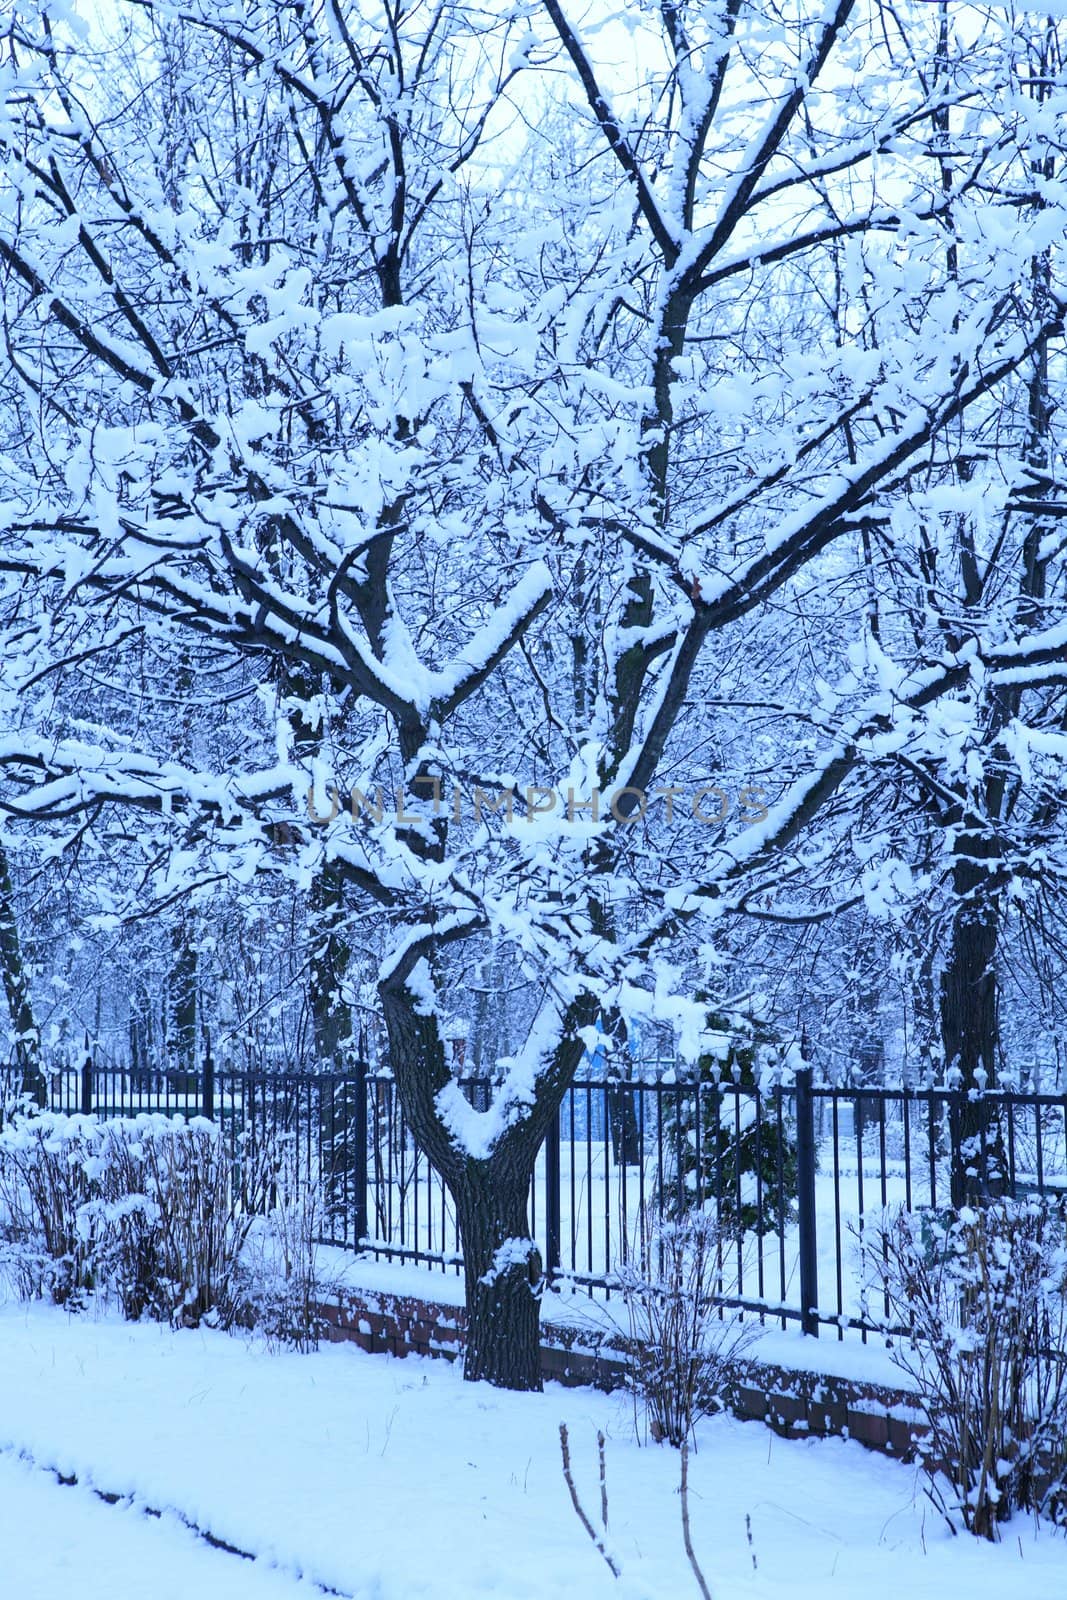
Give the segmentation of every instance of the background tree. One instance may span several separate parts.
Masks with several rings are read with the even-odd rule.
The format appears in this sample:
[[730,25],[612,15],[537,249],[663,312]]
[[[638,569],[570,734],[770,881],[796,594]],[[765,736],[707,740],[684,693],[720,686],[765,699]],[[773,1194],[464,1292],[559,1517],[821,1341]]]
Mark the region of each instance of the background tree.
[[723,1237],[781,1232],[793,1218],[797,1186],[797,1157],[795,1129],[788,1118],[763,1117],[759,1095],[780,1078],[783,1063],[779,1042],[758,1020],[741,1014],[726,1015],[713,1011],[707,1014],[704,1044],[691,1075],[682,1079],[682,1091],[668,1100],[663,1117],[666,1170],[660,1174],[665,1213],[675,1217],[713,1206]]

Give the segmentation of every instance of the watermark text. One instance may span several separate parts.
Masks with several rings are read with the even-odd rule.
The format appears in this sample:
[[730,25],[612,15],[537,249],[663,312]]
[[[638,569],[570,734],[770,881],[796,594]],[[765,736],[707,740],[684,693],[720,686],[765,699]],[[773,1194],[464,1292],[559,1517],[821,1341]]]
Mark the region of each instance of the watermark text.
[[[456,785],[446,797],[439,777],[415,778],[413,788],[426,788],[433,818],[447,814],[455,824],[472,815],[476,825],[488,816],[500,816],[510,825],[516,818],[527,823],[556,814],[570,822],[612,820],[623,827],[649,819],[651,802],[663,803],[652,813],[672,823],[687,816],[706,826],[721,826],[735,809],[739,821],[746,825],[767,819],[766,788],[752,784],[740,788],[735,795],[720,785],[706,785],[694,790],[678,785],[661,786],[650,791],[626,785],[606,792],[596,787],[581,795],[570,785],[565,790],[539,784],[490,790],[476,785],[470,795]],[[379,824],[387,818],[400,824],[415,824],[426,820],[427,812],[407,809],[419,798],[398,789],[388,802],[379,785],[372,795],[353,784],[345,804],[354,821],[364,817]],[[342,797],[336,786],[328,786],[317,802],[313,785],[307,795],[308,817],[319,826],[332,822],[342,811]],[[328,810],[319,810],[324,797]]]

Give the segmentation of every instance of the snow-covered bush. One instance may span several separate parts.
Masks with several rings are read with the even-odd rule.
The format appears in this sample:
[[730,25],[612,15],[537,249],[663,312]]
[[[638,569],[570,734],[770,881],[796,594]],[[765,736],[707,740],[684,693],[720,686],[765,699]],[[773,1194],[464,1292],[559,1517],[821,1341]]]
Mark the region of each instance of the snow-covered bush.
[[780,1055],[777,1038],[758,1022],[709,1010],[705,1034],[707,1045],[690,1076],[679,1074],[678,1088],[665,1099],[662,1121],[662,1158],[659,1180],[662,1208],[675,1217],[714,1201],[722,1232],[770,1234],[794,1222],[797,1187],[796,1127],[778,1111],[775,1101],[759,1097],[778,1078]]
[[1021,1508],[1067,1520],[1067,1251],[1063,1210],[1052,1202],[1000,1202],[947,1219],[930,1212],[888,1214],[864,1235],[864,1257],[871,1279],[887,1293],[892,1322],[909,1330],[909,1339],[894,1346],[894,1360],[914,1378],[930,1432],[922,1451],[930,1496],[948,1520],[990,1540],[997,1540],[999,1523]]
[[243,1294],[249,1321],[272,1343],[292,1346],[302,1351],[316,1348],[326,1326],[320,1305],[336,1286],[324,1266],[319,1242],[325,1230],[324,1202],[319,1185],[304,1180],[287,1150],[276,1165],[272,1188],[272,1205],[268,1213],[254,1222],[242,1260]]
[[48,1295],[58,1303],[70,1303],[89,1290],[116,1301],[130,1320],[146,1317],[194,1326],[205,1317],[220,1326],[257,1326],[273,1341],[309,1349],[323,1330],[319,1302],[329,1288],[320,1267],[317,1241],[324,1230],[319,1186],[300,1177],[284,1137],[256,1139],[244,1134],[234,1143],[211,1121],[152,1115],[104,1120],[93,1117],[34,1114],[15,1118],[0,1131],[0,1269],[20,1297]]
[[681,1447],[700,1418],[719,1409],[725,1382],[759,1329],[720,1309],[728,1288],[723,1276],[730,1250],[713,1215],[694,1211],[674,1218],[646,1209],[642,1214],[636,1246],[629,1261],[616,1266],[615,1275],[628,1316],[630,1349],[629,1379],[636,1400],[643,1403],[648,1434],[655,1440]]
[[67,1303],[93,1285],[89,1246],[78,1222],[81,1207],[91,1199],[92,1190],[87,1161],[97,1139],[95,1118],[15,1115],[0,1132],[0,1265],[18,1293],[30,1299],[46,1293],[57,1303]]
[[198,1117],[187,1123],[159,1116],[103,1124],[101,1195],[82,1209],[82,1225],[95,1234],[102,1283],[117,1294],[128,1317],[146,1315],[194,1326],[206,1315],[226,1326],[240,1318],[243,1311],[240,1264],[242,1251],[257,1213],[266,1204],[274,1162],[271,1152],[242,1140],[240,1182],[235,1175],[233,1153],[219,1126]]
[[[3,1208],[8,1275],[20,1292],[48,1292],[58,1302],[88,1288],[117,1299],[130,1319],[146,1315],[192,1325],[208,1314],[224,1324],[242,1315],[240,1257],[256,1214],[265,1208],[275,1164],[270,1153],[243,1143],[240,1182],[235,1177],[233,1153],[218,1126],[205,1120],[146,1115],[103,1121],[93,1117],[46,1114],[16,1118],[0,1132],[0,1204]],[[31,1266],[37,1258],[43,1265],[36,1275]]]

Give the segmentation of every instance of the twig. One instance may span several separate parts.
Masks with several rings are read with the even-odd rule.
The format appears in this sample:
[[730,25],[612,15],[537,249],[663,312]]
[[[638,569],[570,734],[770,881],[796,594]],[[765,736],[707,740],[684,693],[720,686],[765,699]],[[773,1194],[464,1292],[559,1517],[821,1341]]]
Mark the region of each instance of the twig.
[[[575,1511],[591,1540],[606,1562],[616,1579],[621,1575],[621,1569],[607,1550],[603,1541],[594,1528],[581,1505],[575,1486],[571,1469],[568,1435],[566,1424],[561,1422],[559,1431],[563,1469],[563,1473]],[[710,1599],[705,1590],[706,1600]]]
[[602,1430],[597,1433],[601,1510],[601,1517],[604,1530],[608,1531],[608,1505],[606,1481],[605,1439]]
[[688,1500],[688,1441],[683,1441],[681,1448],[681,1486],[680,1491],[684,1545],[693,1572],[698,1584],[703,1600],[712,1600],[711,1594],[699,1565],[691,1542]]

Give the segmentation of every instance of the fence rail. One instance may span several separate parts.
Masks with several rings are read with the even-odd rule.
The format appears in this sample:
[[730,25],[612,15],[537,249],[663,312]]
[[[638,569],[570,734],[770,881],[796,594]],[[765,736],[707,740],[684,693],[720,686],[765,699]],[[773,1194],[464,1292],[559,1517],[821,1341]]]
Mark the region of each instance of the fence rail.
[[[581,1077],[569,1088],[535,1165],[528,1216],[551,1280],[610,1295],[617,1271],[633,1254],[649,1211],[678,1215],[696,1206],[714,1209],[720,1219],[722,1302],[814,1334],[823,1326],[866,1333],[883,1325],[890,1307],[865,1284],[858,1253],[864,1226],[887,1205],[942,1213],[985,1195],[1067,1195],[1067,1096],[994,1091],[978,1097],[948,1091],[826,1087],[799,1072],[793,1084],[761,1092],[745,1085],[688,1081],[679,1072],[673,1081]],[[49,1109],[112,1116],[148,1112],[213,1118],[230,1134],[236,1161],[245,1135],[286,1138],[300,1177],[320,1185],[327,1244],[459,1272],[461,1247],[451,1196],[409,1130],[391,1076],[358,1068],[344,1075],[254,1074],[217,1067],[209,1060],[196,1072],[136,1071],[86,1064],[49,1075]],[[476,1108],[488,1105],[489,1081],[464,1078],[462,1086]],[[21,1085],[13,1068],[0,1069],[5,1106],[16,1104]]]

